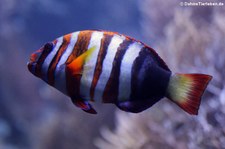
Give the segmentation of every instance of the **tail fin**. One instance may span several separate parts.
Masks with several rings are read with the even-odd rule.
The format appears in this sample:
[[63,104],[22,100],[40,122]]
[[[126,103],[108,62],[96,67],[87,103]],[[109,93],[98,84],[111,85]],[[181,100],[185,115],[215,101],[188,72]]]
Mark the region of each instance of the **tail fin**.
[[195,115],[197,115],[201,100],[201,97],[210,80],[212,79],[212,76],[207,75],[203,74],[175,74],[171,76],[168,86],[167,91],[167,97],[177,104],[179,106],[185,111],[190,114]]

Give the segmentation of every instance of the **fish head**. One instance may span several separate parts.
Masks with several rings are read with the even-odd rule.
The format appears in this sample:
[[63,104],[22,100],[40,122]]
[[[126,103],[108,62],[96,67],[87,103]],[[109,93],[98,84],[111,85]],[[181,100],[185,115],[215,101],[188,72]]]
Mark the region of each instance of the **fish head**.
[[41,69],[43,63],[45,59],[48,55],[53,49],[55,45],[55,43],[53,42],[49,42],[47,43],[39,49],[35,51],[35,52],[30,55],[30,58],[27,64],[28,69],[31,73],[40,78],[41,78],[42,74]]

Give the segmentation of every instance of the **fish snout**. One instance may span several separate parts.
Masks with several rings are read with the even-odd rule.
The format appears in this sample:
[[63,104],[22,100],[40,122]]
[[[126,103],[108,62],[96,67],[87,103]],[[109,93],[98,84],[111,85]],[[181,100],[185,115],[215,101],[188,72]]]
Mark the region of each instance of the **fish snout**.
[[39,58],[43,50],[43,48],[40,49],[36,51],[30,55],[30,58],[27,64],[28,70],[33,74],[35,74],[35,68],[37,64]]

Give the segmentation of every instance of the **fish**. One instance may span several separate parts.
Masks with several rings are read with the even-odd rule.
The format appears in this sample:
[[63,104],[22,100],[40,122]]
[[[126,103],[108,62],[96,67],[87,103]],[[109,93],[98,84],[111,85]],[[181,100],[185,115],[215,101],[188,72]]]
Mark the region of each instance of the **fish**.
[[31,54],[30,59],[27,65],[29,71],[34,75],[47,83],[69,97],[74,105],[84,111],[91,114],[96,114],[97,112],[91,104],[91,102],[109,103],[114,104],[120,109],[127,112],[138,113],[146,110],[165,97],[179,106],[183,110],[191,115],[197,115],[199,110],[202,96],[208,84],[212,78],[211,75],[195,73],[190,74],[180,73],[173,73],[161,57],[157,53],[154,49],[142,42],[131,37],[116,32],[100,30],[84,30],[67,34],[45,44],[35,52]]

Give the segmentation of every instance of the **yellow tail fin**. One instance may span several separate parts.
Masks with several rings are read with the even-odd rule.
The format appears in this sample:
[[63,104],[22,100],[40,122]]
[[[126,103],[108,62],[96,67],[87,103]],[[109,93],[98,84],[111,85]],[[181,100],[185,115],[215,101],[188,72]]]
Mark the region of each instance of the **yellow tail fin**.
[[167,93],[167,95],[165,95],[179,106],[185,111],[190,114],[195,115],[197,115],[201,100],[201,97],[205,90],[207,86],[207,85],[212,78],[213,77],[208,75],[202,74],[175,74],[171,76],[168,86]]

